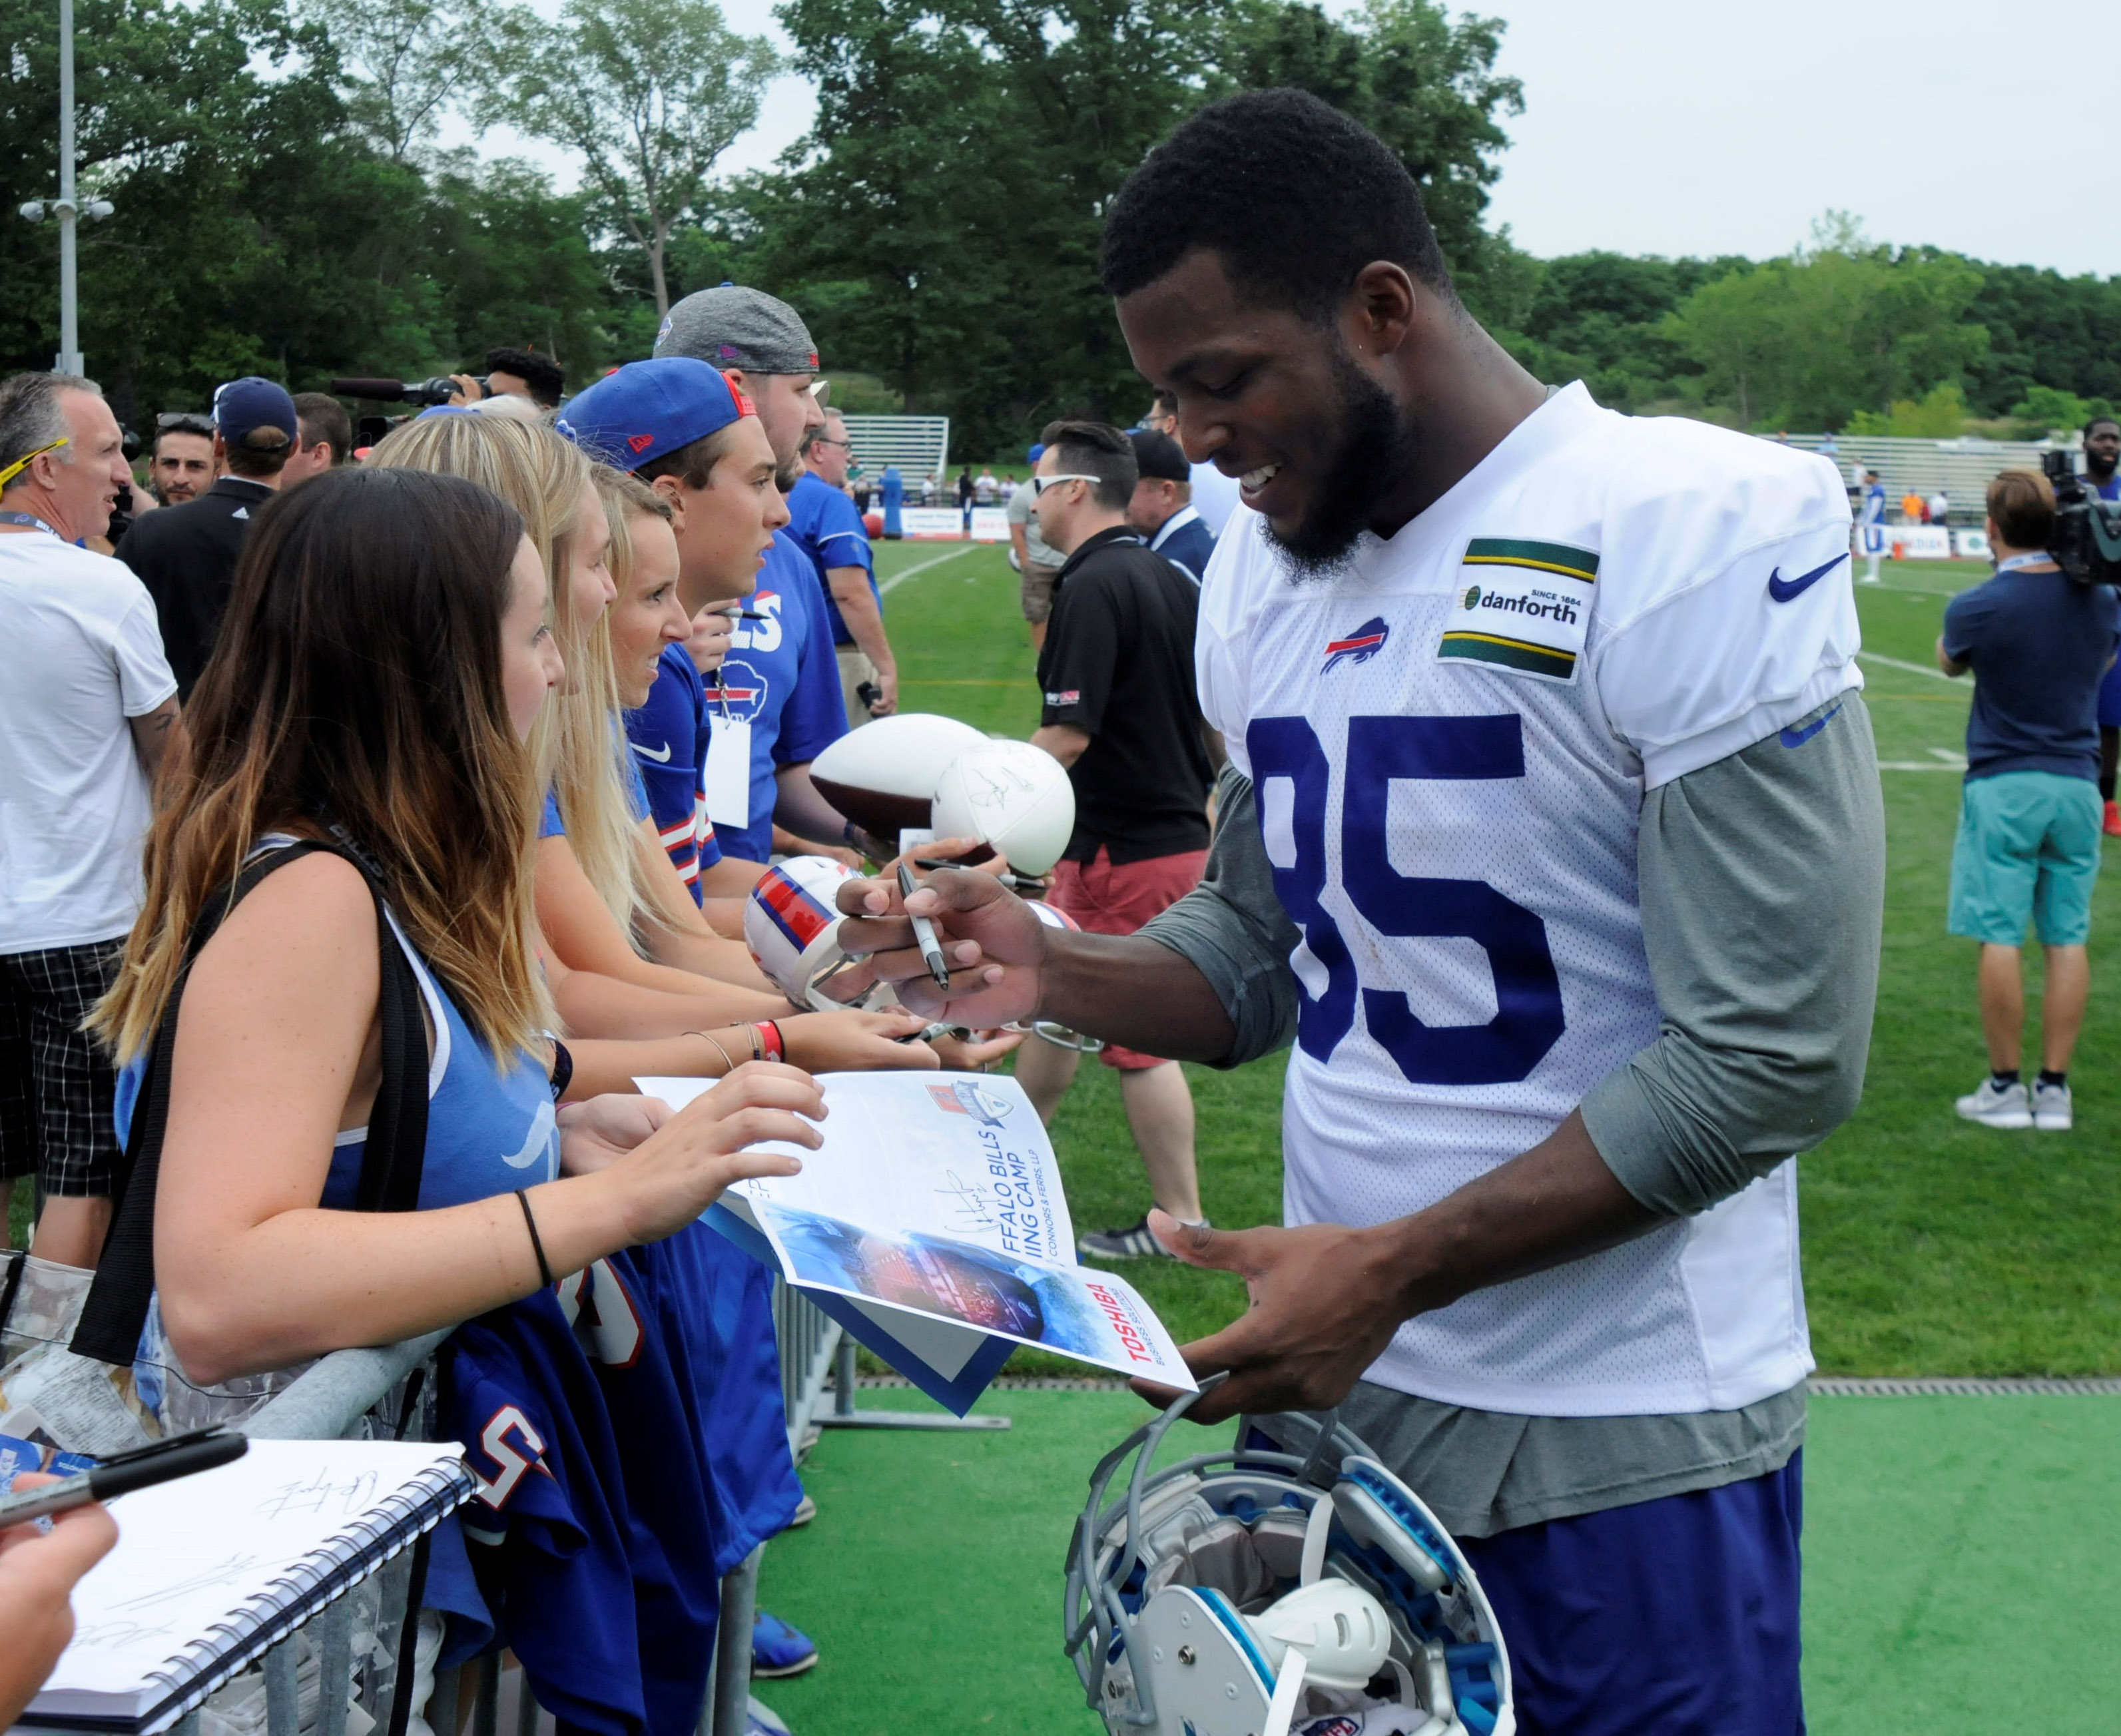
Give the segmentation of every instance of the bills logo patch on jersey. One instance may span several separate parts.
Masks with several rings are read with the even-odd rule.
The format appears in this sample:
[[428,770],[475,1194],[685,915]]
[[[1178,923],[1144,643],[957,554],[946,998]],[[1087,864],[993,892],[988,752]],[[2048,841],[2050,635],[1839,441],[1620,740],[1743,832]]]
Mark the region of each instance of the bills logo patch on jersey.
[[763,710],[770,691],[767,678],[747,660],[736,658],[725,659],[706,691],[716,715],[724,719],[748,723],[757,719]]
[[1587,635],[1599,562],[1597,553],[1570,546],[1520,539],[1475,538],[1470,542],[1437,653],[1438,661],[1476,661],[1537,678],[1566,683],[1573,681]]
[[1345,637],[1330,640],[1326,649],[1327,657],[1320,673],[1327,674],[1343,663],[1359,664],[1374,658],[1387,641],[1390,628],[1382,617],[1373,617]]

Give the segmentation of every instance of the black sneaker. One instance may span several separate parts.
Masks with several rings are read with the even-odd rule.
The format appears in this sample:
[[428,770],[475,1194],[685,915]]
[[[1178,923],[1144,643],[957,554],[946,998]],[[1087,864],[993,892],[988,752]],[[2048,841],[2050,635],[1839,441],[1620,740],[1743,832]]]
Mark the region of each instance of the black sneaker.
[[1089,1232],[1079,1238],[1079,1251],[1084,1256],[1107,1260],[1151,1258],[1174,1258],[1152,1234],[1145,1216],[1132,1226]]

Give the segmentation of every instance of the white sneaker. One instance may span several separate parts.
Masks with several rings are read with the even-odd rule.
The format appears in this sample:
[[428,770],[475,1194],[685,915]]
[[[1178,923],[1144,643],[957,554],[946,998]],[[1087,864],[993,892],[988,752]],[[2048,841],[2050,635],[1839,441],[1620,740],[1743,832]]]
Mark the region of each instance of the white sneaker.
[[2073,1128],[2073,1107],[2070,1088],[2066,1083],[2057,1085],[2036,1081],[2030,1096],[2033,1125],[2040,1131],[2068,1131]]
[[1974,1093],[1957,1098],[1955,1106],[1960,1117],[1990,1127],[2002,1129],[2025,1129],[2034,1125],[2026,1088],[2021,1082],[1999,1087],[1992,1077],[1985,1079]]

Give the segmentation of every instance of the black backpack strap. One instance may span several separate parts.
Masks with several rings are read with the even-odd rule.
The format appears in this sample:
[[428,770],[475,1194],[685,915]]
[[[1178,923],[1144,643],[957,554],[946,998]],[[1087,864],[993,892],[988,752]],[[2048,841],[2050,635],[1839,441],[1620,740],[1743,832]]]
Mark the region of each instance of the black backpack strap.
[[426,1139],[427,1054],[420,985],[387,915],[379,879],[355,854],[329,844],[305,840],[270,852],[245,867],[224,897],[210,898],[188,939],[186,956],[160,1021],[128,1129],[124,1169],[110,1232],[70,1347],[77,1353],[123,1367],[133,1364],[154,1289],[153,1234],[160,1161],[165,1130],[175,1038],[183,993],[191,966],[229,911],[267,875],[306,854],[324,849],[350,861],[361,872],[375,901],[379,947],[381,1075],[357,1193],[357,1210],[411,1210],[417,1207]]

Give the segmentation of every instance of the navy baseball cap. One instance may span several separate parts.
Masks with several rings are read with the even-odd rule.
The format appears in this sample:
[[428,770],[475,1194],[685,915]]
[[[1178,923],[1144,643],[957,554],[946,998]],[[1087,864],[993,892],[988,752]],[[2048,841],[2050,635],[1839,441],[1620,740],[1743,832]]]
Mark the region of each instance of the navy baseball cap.
[[299,441],[299,421],[292,398],[282,385],[261,377],[246,376],[221,384],[214,393],[212,417],[224,443],[231,447],[244,444],[254,431],[269,428],[280,431],[291,445]]
[[743,417],[757,413],[749,400],[711,364],[691,356],[666,356],[624,365],[576,395],[554,423],[557,432],[590,454],[625,470],[632,471],[717,431]]

